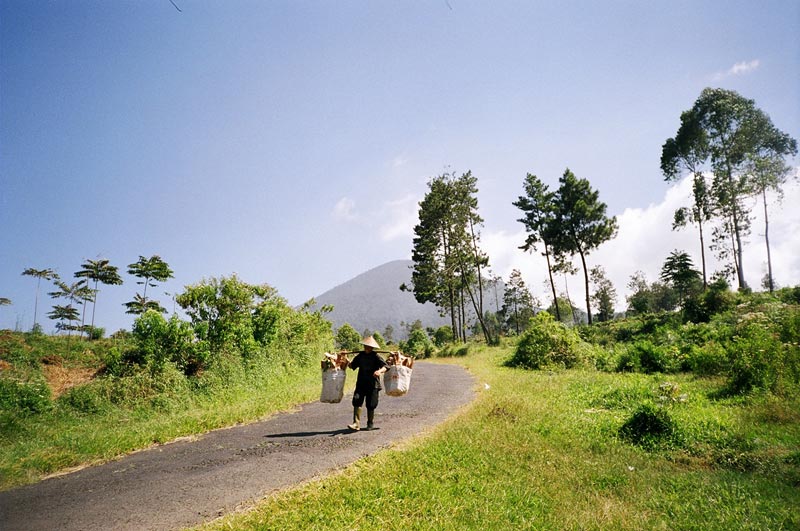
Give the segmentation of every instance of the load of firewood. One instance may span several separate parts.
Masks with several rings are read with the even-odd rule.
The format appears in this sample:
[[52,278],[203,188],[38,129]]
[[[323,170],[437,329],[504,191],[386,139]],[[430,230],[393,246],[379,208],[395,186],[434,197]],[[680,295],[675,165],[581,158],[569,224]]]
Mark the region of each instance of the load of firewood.
[[405,355],[398,351],[390,353],[386,360],[389,367],[383,376],[384,388],[386,395],[395,397],[404,396],[409,390],[414,358]]
[[414,358],[409,356],[404,355],[402,352],[396,351],[392,351],[389,355],[386,360],[387,364],[391,366],[395,365],[413,368]]
[[329,369],[339,369],[343,370],[346,369],[349,363],[345,351],[341,351],[335,354],[326,352],[323,359],[321,362],[321,367],[323,371]]

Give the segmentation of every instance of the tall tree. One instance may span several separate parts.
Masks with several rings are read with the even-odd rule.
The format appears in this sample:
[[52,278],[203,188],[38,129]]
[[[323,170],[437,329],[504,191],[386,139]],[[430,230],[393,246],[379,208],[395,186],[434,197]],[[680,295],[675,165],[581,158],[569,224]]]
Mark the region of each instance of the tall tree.
[[121,285],[123,282],[118,272],[118,267],[110,265],[109,260],[105,259],[99,259],[97,260],[88,260],[81,266],[81,270],[75,273],[75,277],[82,278],[86,278],[87,280],[94,281],[94,294],[92,312],[91,328],[94,329],[95,315],[97,294],[99,293],[98,284],[101,283],[107,285]]
[[[548,187],[535,175],[528,173],[523,184],[525,195],[520,197],[512,204],[524,212],[524,217],[517,220],[524,225],[527,233],[526,242],[519,248],[525,251],[535,251],[538,243],[542,245],[542,254],[546,259],[551,290],[554,302],[557,298],[556,288],[553,276],[554,266],[551,262],[551,242],[553,238],[555,211],[555,206],[554,202],[555,194],[549,191]],[[557,320],[561,321],[559,305],[554,303]]]
[[590,276],[595,289],[592,298],[598,309],[597,317],[600,322],[609,321],[613,319],[615,314],[614,305],[616,301],[617,295],[616,291],[611,281],[607,278],[605,270],[602,266],[596,266],[591,269]]
[[668,139],[662,147],[661,164],[662,173],[667,181],[674,181],[681,177],[683,170],[687,170],[693,177],[692,187],[693,203],[690,208],[682,207],[675,211],[672,229],[675,230],[683,227],[690,223],[697,224],[699,233],[704,290],[707,286],[707,278],[705,254],[704,226],[713,216],[713,207],[706,178],[703,172],[705,162],[709,155],[709,148],[697,112],[694,109],[681,113],[681,125],[675,137]]
[[695,269],[690,256],[683,251],[673,250],[665,261],[662,267],[660,277],[662,281],[669,284],[674,288],[678,295],[678,303],[682,308],[687,295],[696,290],[696,287],[699,282],[700,273]]
[[32,329],[36,329],[37,322],[38,302],[38,298],[41,280],[53,280],[59,277],[58,276],[53,269],[47,268],[43,269],[27,268],[22,273],[23,276],[31,276],[37,279],[34,314],[34,320]]
[[[466,316],[463,305],[467,296],[470,300],[488,343],[492,343],[494,339],[484,322],[483,301],[483,280],[482,270],[488,267],[488,258],[479,248],[480,235],[479,228],[483,221],[477,213],[477,179],[468,172],[459,177],[447,173],[433,178],[428,182],[429,190],[420,203],[419,222],[414,229],[412,257],[414,264],[412,274],[412,290],[418,303],[433,302],[445,313],[450,315],[452,327],[456,336],[463,340],[466,333]],[[400,289],[410,289],[404,285]]]
[[747,164],[748,172],[752,177],[753,193],[761,197],[764,209],[764,233],[767,256],[768,269],[766,279],[766,286],[772,294],[775,289],[775,283],[772,270],[771,254],[769,238],[769,224],[767,191],[775,192],[779,201],[783,200],[783,186],[790,175],[798,176],[792,172],[791,166],[787,165],[782,156],[768,153],[762,156],[751,157]]
[[147,309],[155,309],[164,314],[167,311],[155,300],[155,307],[147,298],[147,288],[156,286],[155,281],[163,282],[173,277],[173,271],[169,268],[168,264],[157,255],[146,258],[140,255],[138,261],[128,265],[128,273],[142,279],[136,283],[143,286],[143,292],[138,298],[124,304],[128,309],[125,313],[136,314],[141,314]]
[[535,307],[537,302],[522,278],[519,270],[513,269],[505,288],[503,299],[504,303],[501,312],[503,316],[505,325],[507,330],[513,329],[518,335],[522,332],[530,318],[534,317]]
[[755,106],[755,102],[729,90],[705,88],[689,111],[682,114],[681,125],[673,143],[668,140],[662,155],[662,169],[668,177],[673,168],[680,168],[681,161],[671,165],[670,161],[681,160],[677,153],[692,153],[694,169],[688,168],[694,172],[699,171],[701,163],[713,173],[711,192],[716,214],[722,221],[722,232],[717,233],[715,241],[718,252],[724,254],[729,250],[732,256],[740,290],[747,287],[743,267],[743,239],[749,233],[750,207],[744,200],[753,193],[753,177],[747,170],[748,161],[765,157],[783,158],[797,153],[797,141],[775,127],[768,115]]
[[[85,279],[69,284],[58,279],[54,282],[58,290],[47,293],[54,298],[62,298],[68,300],[68,304],[64,306],[55,305],[53,312],[47,315],[52,319],[61,321],[59,329],[63,330],[67,329],[70,337],[72,330],[78,328],[70,323],[79,319],[79,313],[75,306],[80,303],[93,299],[93,292],[88,286]],[[74,316],[74,318],[66,318],[67,315]],[[64,324],[65,319],[70,324]]]
[[555,216],[552,224],[559,229],[555,236],[556,242],[554,242],[555,254],[560,255],[572,256],[577,253],[580,257],[585,280],[585,297],[588,323],[592,324],[589,275],[586,259],[590,252],[616,235],[617,229],[616,217],[606,217],[606,204],[599,200],[599,193],[592,189],[588,180],[578,178],[567,168],[560,180],[560,186],[555,195]]

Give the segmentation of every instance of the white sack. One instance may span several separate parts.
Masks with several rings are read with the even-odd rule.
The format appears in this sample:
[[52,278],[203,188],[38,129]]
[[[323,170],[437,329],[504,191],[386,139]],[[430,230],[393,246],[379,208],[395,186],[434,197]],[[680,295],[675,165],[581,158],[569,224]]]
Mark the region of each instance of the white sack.
[[322,389],[320,401],[326,403],[339,403],[343,398],[346,375],[346,371],[338,368],[331,368],[322,371]]
[[391,365],[384,375],[383,380],[384,391],[387,395],[396,397],[405,395],[409,391],[412,369],[408,367],[400,365]]

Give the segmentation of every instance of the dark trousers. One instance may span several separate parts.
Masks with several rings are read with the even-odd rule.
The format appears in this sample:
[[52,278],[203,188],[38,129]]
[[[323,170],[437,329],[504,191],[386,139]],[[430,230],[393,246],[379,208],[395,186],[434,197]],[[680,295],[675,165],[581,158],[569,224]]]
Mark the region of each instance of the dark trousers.
[[353,408],[361,408],[366,399],[366,406],[368,411],[376,410],[379,400],[379,389],[375,388],[376,387],[363,389],[357,387],[354,392],[352,402]]

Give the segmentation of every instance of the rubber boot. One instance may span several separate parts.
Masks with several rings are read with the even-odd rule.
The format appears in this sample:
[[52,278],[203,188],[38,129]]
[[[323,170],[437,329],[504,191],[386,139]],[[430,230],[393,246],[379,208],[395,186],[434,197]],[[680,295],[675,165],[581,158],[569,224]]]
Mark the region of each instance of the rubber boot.
[[374,424],[374,414],[375,414],[374,410],[367,410],[368,414],[368,423],[366,429],[367,430],[371,430],[375,429]]
[[348,424],[348,428],[355,431],[359,431],[360,427],[360,417],[361,409],[356,407],[355,409],[354,407],[353,419],[353,423],[349,425]]

